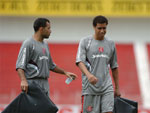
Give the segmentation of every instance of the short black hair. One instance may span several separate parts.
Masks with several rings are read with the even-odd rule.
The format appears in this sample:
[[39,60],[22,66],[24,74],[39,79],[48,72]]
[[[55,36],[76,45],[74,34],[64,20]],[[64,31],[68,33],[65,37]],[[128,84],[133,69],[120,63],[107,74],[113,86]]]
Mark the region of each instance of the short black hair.
[[49,22],[50,24],[50,21],[48,19],[44,18],[37,18],[34,22],[33,27],[35,32],[37,32],[38,31],[40,27],[46,27],[46,23]]
[[97,16],[93,19],[93,26],[96,27],[97,23],[101,24],[105,23],[108,24],[108,22],[107,18],[101,15]]

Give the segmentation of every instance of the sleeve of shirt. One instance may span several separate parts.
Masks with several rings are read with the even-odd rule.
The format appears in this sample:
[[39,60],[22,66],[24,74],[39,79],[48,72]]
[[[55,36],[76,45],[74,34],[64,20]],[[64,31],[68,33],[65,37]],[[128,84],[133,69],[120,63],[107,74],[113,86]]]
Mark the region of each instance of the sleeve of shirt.
[[113,43],[113,48],[112,46],[113,50],[112,55],[110,61],[110,65],[111,69],[117,68],[118,66],[117,59],[117,55],[116,48],[114,42]]
[[81,62],[85,63],[86,59],[86,48],[84,39],[81,39],[80,43],[79,44],[76,58],[76,64],[79,64],[77,63]]
[[26,66],[30,59],[31,51],[32,48],[30,48],[30,43],[28,41],[24,41],[20,49],[16,64],[16,71],[19,67],[20,68],[24,70],[26,69]]

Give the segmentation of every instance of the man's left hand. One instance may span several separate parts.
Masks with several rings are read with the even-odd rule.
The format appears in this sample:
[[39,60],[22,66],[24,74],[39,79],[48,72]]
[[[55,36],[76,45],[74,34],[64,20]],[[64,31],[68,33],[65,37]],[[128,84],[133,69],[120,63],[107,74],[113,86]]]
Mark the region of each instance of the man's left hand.
[[116,97],[120,97],[121,95],[121,94],[119,89],[115,89],[114,96]]
[[65,75],[70,78],[74,80],[77,78],[77,75],[73,73],[69,72],[66,72]]

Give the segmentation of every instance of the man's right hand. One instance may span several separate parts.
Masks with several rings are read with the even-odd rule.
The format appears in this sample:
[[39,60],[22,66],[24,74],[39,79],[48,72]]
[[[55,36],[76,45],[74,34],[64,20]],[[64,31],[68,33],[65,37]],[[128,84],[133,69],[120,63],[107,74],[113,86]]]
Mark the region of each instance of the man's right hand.
[[22,80],[21,83],[21,90],[25,92],[26,94],[28,91],[28,82],[26,80]]
[[95,85],[98,81],[98,80],[94,75],[90,74],[89,76],[88,74],[88,79],[91,84]]
[[28,83],[25,76],[24,70],[20,68],[18,68],[17,71],[21,81],[21,90],[27,93],[28,91]]
[[98,82],[98,80],[94,75],[90,73],[83,62],[79,62],[78,65],[78,66],[82,72],[86,75],[90,83],[94,85]]

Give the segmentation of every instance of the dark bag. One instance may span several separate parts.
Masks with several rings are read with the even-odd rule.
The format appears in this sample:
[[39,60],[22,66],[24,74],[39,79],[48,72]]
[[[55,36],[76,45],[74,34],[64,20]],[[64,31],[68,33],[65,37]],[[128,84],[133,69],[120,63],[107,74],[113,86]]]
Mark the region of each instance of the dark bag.
[[3,113],[56,113],[58,110],[57,106],[52,102],[48,96],[46,96],[46,95],[37,84],[33,82],[34,83],[29,84],[29,89],[27,94],[24,92],[20,93],[4,110],[4,111],[1,112]]
[[128,99],[117,97],[115,99],[114,109],[113,113],[137,113],[138,109],[138,103],[134,101]]

